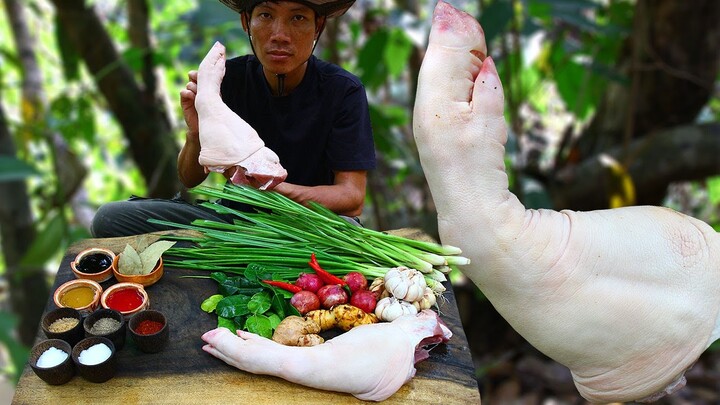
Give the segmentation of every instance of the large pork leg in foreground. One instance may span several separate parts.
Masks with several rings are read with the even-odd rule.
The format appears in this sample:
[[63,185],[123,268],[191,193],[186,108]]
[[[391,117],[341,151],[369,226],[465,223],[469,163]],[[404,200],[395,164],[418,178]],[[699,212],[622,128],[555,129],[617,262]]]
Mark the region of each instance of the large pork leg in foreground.
[[230,180],[236,184],[250,184],[263,189],[271,189],[286,178],[287,172],[280,164],[278,156],[265,145],[255,130],[224,103],[220,94],[220,86],[225,73],[225,47],[217,41],[201,63],[198,70],[197,91],[195,106],[198,113],[201,150],[198,162],[209,171],[223,172],[227,170],[235,170]]
[[503,112],[503,90],[493,61],[487,55],[483,30],[474,18],[441,1],[436,7],[427,51],[420,73],[414,116],[414,132],[423,168],[437,208],[441,242],[460,247],[472,264],[462,269],[510,324],[534,346],[570,369],[580,395],[593,402],[653,400],[684,386],[684,372],[719,335],[718,316],[720,305],[720,236],[706,223],[665,208],[645,206],[586,212],[539,210],[527,210],[509,190],[503,159],[507,135]]
[[249,332],[239,331],[236,335],[224,328],[212,329],[201,337],[207,343],[202,349],[238,369],[253,373],[276,376],[298,384],[325,390],[349,393],[360,399],[378,401],[388,398],[415,375],[414,363],[429,357],[423,346],[447,341],[452,335],[432,310],[426,310],[416,315],[406,315],[393,321],[359,326],[322,344],[309,347],[284,346],[274,341]]

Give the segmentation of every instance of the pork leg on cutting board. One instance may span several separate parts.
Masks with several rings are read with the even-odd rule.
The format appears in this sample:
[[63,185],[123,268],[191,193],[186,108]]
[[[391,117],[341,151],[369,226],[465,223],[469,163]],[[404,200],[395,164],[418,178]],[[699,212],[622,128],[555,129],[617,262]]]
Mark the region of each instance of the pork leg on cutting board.
[[217,41],[202,61],[198,69],[197,86],[195,105],[198,114],[201,149],[198,162],[209,171],[222,172],[234,170],[231,181],[236,184],[250,184],[263,189],[271,189],[287,177],[287,173],[280,163],[278,156],[265,145],[255,130],[224,103],[220,93],[220,86],[225,73],[225,47]]
[[236,368],[256,374],[271,375],[306,386],[326,390],[349,393],[360,399],[375,401],[387,399],[415,375],[415,363],[428,357],[427,351],[423,346],[447,341],[452,334],[439,319],[436,313],[430,310],[425,310],[416,315],[406,315],[393,321],[359,326],[319,345],[307,347],[284,346],[274,341],[249,332],[238,331],[237,335],[224,328],[219,328],[206,332],[201,338],[207,343],[202,349]]
[[474,18],[441,1],[435,9],[427,52],[421,68],[413,121],[415,136],[423,168],[437,208],[440,238],[443,243],[460,247],[472,264],[460,268],[483,292],[499,312],[527,341],[552,358],[570,368],[579,393],[592,402],[652,401],[685,385],[684,373],[720,334],[718,315],[720,307],[720,236],[708,224],[664,207],[641,206],[586,212],[542,210],[527,210],[510,190],[503,160],[507,135],[503,111],[503,89],[492,59],[488,57],[483,30]]

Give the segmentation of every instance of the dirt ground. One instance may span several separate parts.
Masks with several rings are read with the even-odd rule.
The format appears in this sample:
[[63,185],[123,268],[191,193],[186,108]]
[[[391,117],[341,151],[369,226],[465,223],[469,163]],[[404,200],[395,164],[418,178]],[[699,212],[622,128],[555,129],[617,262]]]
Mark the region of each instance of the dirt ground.
[[[483,405],[509,404],[516,405],[582,405],[589,404],[577,392],[568,369],[547,357],[535,349],[509,326],[486,299],[480,297],[475,287],[467,282],[454,287],[460,313],[476,367],[476,375]],[[654,403],[658,405],[701,405],[720,404],[720,350],[707,350],[691,369],[686,372],[687,384],[683,389]]]

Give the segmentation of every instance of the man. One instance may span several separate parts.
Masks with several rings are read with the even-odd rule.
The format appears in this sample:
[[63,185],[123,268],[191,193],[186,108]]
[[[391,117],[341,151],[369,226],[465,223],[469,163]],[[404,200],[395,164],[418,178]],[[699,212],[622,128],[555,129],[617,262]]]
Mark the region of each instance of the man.
[[[256,130],[266,145],[279,156],[281,165],[289,172],[285,182],[278,184],[274,190],[300,203],[316,201],[340,215],[351,218],[361,215],[365,196],[367,172],[376,165],[366,94],[358,78],[339,67],[317,59],[312,53],[327,19],[341,15],[351,6],[354,0],[292,0],[288,1],[220,0],[240,15],[242,24],[249,37],[254,54],[228,60],[221,90],[223,101],[236,113]],[[168,229],[148,222],[146,218],[156,218],[179,223],[188,223],[197,218],[224,219],[213,211],[178,200],[135,199],[110,203],[99,209],[91,227],[94,237],[122,236]],[[190,81],[181,93],[181,103],[188,128],[185,143],[178,157],[179,179],[188,187],[196,187],[208,177],[198,160],[200,149],[198,118],[194,103],[197,86],[197,71],[189,72]]]

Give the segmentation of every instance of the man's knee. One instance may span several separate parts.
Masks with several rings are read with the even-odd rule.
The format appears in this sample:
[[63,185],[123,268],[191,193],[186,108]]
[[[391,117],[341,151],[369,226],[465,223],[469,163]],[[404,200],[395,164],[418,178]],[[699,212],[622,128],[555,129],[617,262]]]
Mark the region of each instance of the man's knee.
[[96,212],[91,224],[91,228],[90,230],[93,237],[97,238],[108,237],[111,233],[109,231],[112,226],[114,214],[113,214],[116,210],[114,201],[100,206]]

